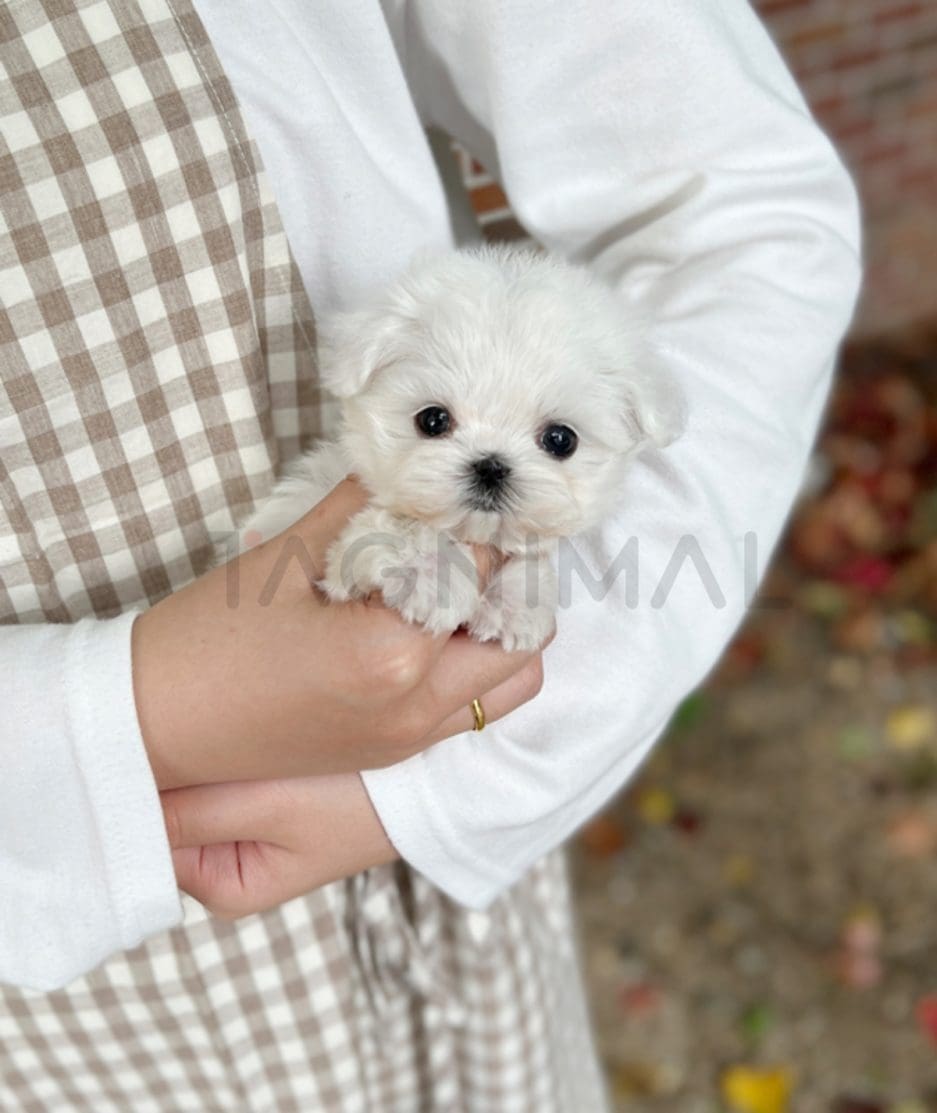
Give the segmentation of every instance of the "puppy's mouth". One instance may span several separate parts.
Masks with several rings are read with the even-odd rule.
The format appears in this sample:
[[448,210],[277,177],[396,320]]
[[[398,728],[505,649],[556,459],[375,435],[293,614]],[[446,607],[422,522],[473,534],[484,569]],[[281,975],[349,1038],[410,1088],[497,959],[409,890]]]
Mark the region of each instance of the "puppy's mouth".
[[491,513],[501,513],[506,509],[510,501],[509,493],[503,490],[497,491],[471,490],[465,500],[466,507],[470,510]]
[[510,479],[513,468],[501,457],[494,454],[474,460],[465,471],[466,492],[464,502],[468,509],[488,513],[503,513],[513,501]]

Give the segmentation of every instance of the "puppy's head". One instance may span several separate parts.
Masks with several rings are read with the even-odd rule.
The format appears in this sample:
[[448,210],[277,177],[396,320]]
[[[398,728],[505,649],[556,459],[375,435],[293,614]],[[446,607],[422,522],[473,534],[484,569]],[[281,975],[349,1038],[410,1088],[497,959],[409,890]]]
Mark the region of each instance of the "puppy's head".
[[497,541],[508,549],[532,534],[542,537],[568,536],[596,522],[616,492],[626,461],[648,443],[663,447],[679,434],[683,414],[679,392],[641,353],[640,336],[619,296],[584,270],[526,250],[487,247],[423,258],[365,309],[339,314],[319,327],[320,371],[324,385],[343,400],[343,444],[352,464],[378,503],[399,514],[426,521],[469,542]]

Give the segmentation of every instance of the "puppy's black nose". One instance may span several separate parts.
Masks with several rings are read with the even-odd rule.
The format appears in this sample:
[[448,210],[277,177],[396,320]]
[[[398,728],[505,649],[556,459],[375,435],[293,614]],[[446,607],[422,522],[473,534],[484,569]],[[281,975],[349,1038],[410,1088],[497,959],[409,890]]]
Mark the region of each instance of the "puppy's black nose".
[[497,456],[488,456],[475,461],[472,465],[476,484],[481,488],[487,491],[495,491],[501,487],[509,476],[511,471],[507,463]]

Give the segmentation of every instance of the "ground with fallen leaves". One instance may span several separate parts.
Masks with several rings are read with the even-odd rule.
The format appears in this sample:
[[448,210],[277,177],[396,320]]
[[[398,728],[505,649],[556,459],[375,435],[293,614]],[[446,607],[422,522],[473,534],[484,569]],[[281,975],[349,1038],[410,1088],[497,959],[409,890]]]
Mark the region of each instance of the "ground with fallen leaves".
[[758,603],[710,683],[685,703],[637,783],[581,834],[574,855],[586,968],[597,1033],[617,1109],[650,1113],[937,1113],[937,336],[924,334],[900,346],[868,346],[848,351],[814,466],[812,489],[798,509]]

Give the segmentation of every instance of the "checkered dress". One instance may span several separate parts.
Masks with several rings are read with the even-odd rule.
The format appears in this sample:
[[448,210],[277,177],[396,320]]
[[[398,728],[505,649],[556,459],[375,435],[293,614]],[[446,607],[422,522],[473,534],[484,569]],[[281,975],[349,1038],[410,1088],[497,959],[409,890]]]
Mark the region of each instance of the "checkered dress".
[[[189,0],[11,0],[0,12],[0,622],[71,622],[84,615],[111,616],[177,589],[207,567],[214,544],[270,487],[280,462],[311,442],[327,420],[316,385],[313,318],[268,188],[229,86]],[[48,994],[0,987],[0,1111],[118,1113],[459,1110],[588,1113],[605,1108],[577,968],[569,894],[561,857],[547,858],[487,913],[466,913],[401,864],[373,870],[234,924],[218,922],[186,897],[186,924],[106,963],[64,990]]]

